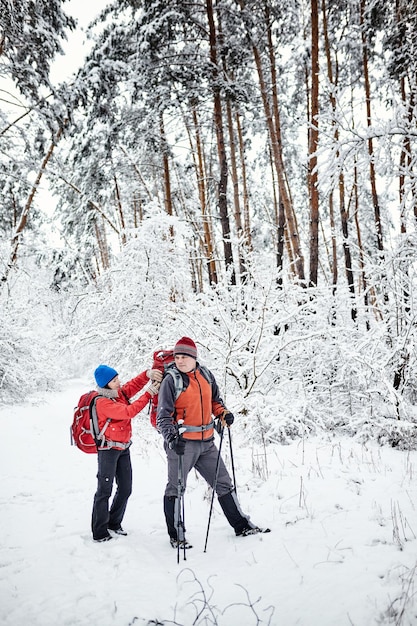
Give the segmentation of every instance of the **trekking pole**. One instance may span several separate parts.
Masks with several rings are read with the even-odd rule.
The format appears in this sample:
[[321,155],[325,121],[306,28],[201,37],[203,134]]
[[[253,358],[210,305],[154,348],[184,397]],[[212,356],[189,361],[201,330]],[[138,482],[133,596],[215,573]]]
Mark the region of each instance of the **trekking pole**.
[[204,553],[206,550],[208,539],[210,525],[212,513],[214,499],[217,482],[219,468],[221,449],[223,440],[224,432],[224,427],[222,424],[220,435],[220,441],[217,459],[215,473],[215,477],[214,482],[212,488],[212,493],[210,509],[209,514],[208,524],[206,534],[204,549]]
[[177,522],[176,526],[177,532],[177,563],[179,563],[180,557],[180,535],[183,539],[184,555],[184,560],[186,560],[186,553],[184,535],[184,486],[183,463],[183,455],[178,455],[178,473],[177,496]]
[[[184,483],[183,459],[183,455],[178,455],[178,471],[177,494],[176,531],[177,529],[177,563],[179,563],[180,557],[180,536],[183,541],[184,560],[186,560],[185,531],[184,533],[185,526],[184,521],[185,512],[184,497],[185,488]],[[178,432],[180,437],[186,428],[182,429],[183,420],[179,420],[178,424],[179,428]]]
[[233,453],[232,442],[231,429],[232,428],[228,427],[229,439],[229,445],[231,461],[232,471],[233,480],[235,493],[237,493],[236,481],[235,470]]

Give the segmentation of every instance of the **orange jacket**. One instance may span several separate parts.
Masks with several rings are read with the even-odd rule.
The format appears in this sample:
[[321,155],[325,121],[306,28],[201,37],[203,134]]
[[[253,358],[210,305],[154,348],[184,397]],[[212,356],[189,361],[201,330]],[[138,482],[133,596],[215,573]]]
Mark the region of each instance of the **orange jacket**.
[[[109,418],[111,420],[108,425],[105,432],[105,438],[114,442],[127,443],[131,440],[132,428],[131,421],[148,403],[152,396],[147,391],[136,400],[130,404],[129,399],[137,394],[149,381],[145,370],[136,377],[120,387],[117,398],[105,398],[101,397],[97,398],[96,407],[100,432]],[[117,449],[124,449],[116,446],[112,446]]]
[[177,429],[174,423],[183,420],[186,430],[183,435],[184,440],[206,440],[212,438],[214,434],[212,416],[219,416],[225,409],[223,401],[220,397],[218,387],[213,375],[211,373],[211,384],[202,374],[197,366],[195,370],[187,374],[181,374],[184,384],[184,389],[175,401],[175,386],[171,376],[166,376],[162,382],[158,397],[158,414],[157,421],[158,427],[166,441],[170,441],[177,433]]

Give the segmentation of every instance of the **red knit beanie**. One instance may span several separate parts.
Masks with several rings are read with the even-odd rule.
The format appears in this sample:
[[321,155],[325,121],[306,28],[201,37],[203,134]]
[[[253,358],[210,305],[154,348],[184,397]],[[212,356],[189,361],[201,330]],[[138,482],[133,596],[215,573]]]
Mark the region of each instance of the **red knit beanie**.
[[189,356],[197,360],[197,346],[191,338],[187,337],[182,337],[176,344],[174,348],[174,356],[179,355],[184,355]]

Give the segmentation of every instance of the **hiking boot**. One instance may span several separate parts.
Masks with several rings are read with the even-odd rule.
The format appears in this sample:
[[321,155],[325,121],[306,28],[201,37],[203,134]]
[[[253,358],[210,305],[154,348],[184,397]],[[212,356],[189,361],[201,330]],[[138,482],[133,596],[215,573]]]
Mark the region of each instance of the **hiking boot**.
[[110,534],[115,535],[126,536],[129,534],[121,527],[117,528],[119,529],[108,529]]
[[254,535],[260,533],[266,533],[271,532],[269,528],[252,527],[248,525],[241,530],[240,531],[236,531],[236,536],[247,536]]
[[171,538],[170,539],[170,543],[173,548],[176,549],[179,547],[181,549],[189,549],[193,547],[186,539],[178,541],[177,539]]
[[112,538],[112,536],[110,534],[98,539],[94,539],[95,542],[106,542],[111,540]]

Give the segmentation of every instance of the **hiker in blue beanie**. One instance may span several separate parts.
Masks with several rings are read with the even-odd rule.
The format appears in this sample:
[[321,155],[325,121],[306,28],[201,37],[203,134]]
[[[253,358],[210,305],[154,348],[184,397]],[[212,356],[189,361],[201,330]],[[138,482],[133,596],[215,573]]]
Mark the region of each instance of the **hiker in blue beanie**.
[[[132,472],[130,452],[132,428],[131,421],[149,402],[152,397],[158,392],[162,374],[159,370],[149,370],[143,372],[122,386],[116,369],[102,364],[97,367],[94,373],[99,396],[96,403],[99,432],[104,432],[104,439],[98,447],[98,457],[97,490],[95,494],[92,515],[92,527],[93,539],[97,542],[110,541],[114,536],[127,534],[121,525],[132,488]],[[109,510],[109,502],[112,492],[114,479],[116,481],[117,489]],[[131,403],[130,399],[143,389],[144,393]]]

